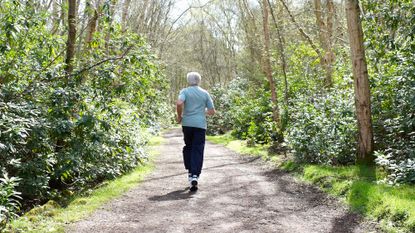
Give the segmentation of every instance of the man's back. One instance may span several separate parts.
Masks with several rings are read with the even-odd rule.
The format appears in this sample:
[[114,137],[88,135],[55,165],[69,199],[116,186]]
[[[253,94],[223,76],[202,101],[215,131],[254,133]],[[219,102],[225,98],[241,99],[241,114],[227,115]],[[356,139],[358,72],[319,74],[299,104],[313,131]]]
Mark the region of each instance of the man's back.
[[182,125],[185,126],[200,128],[206,129],[207,127],[205,111],[206,108],[213,109],[213,104],[210,96],[208,92],[198,86],[191,86],[184,89],[180,92],[179,99],[184,101],[184,109],[183,116]]

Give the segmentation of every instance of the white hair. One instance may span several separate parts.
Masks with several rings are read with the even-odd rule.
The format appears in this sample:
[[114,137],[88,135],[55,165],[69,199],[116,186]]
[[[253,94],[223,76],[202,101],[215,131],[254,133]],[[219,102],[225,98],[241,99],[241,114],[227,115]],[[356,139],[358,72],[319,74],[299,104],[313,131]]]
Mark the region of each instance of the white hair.
[[201,80],[201,75],[197,72],[189,72],[187,75],[187,80],[188,84],[192,86],[196,86],[200,84]]

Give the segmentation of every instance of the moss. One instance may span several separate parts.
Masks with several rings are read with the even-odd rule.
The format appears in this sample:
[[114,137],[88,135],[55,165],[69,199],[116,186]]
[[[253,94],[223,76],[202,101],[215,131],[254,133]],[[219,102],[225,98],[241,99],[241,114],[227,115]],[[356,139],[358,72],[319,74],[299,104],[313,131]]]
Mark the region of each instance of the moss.
[[79,198],[81,199],[76,199],[76,200],[72,202],[72,204],[77,205],[84,205],[88,203],[88,201],[84,198]]

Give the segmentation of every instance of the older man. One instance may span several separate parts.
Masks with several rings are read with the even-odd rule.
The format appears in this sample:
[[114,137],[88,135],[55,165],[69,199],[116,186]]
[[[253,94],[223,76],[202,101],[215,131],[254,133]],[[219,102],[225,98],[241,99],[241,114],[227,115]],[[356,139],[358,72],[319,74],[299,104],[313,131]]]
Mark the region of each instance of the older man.
[[183,149],[183,153],[184,167],[188,170],[189,180],[191,186],[190,191],[197,191],[198,179],[202,169],[206,130],[207,128],[206,115],[213,115],[215,112],[213,102],[208,92],[200,87],[201,77],[199,73],[195,72],[189,72],[187,76],[188,87],[180,91],[179,97],[176,104],[177,116],[177,122],[182,124],[182,129],[184,136],[185,145]]

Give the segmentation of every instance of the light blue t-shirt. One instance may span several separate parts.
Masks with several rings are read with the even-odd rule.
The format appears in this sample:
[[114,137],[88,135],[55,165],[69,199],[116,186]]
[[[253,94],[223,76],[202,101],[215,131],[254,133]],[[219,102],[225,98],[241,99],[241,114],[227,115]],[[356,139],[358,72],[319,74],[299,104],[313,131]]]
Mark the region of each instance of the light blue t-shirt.
[[179,100],[184,101],[184,106],[182,122],[182,126],[194,127],[199,128],[207,129],[206,115],[205,113],[206,109],[213,109],[214,107],[212,99],[207,91],[198,86],[191,86],[181,90],[179,96]]

